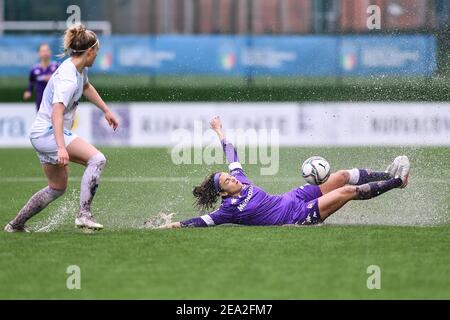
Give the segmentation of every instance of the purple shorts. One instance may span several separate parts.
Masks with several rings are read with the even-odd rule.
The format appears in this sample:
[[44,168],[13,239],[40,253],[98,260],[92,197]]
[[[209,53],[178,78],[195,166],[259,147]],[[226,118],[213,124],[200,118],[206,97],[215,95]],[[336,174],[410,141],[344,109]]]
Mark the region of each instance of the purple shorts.
[[297,220],[296,224],[303,225],[309,225],[316,224],[320,222],[320,214],[318,204],[318,198],[322,196],[322,193],[319,186],[313,185],[306,185],[296,189],[296,197],[302,202],[301,207],[299,218]]

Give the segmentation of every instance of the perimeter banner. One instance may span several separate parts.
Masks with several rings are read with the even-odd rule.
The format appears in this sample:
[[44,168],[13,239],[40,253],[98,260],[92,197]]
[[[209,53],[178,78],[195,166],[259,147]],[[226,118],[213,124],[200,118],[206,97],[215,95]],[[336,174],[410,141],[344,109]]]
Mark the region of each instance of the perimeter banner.
[[[285,103],[245,103],[241,104],[225,103],[118,103],[109,105],[118,117],[121,124],[120,128],[114,132],[108,126],[101,112],[91,104],[81,104],[78,109],[74,124],[73,131],[91,143],[102,146],[165,147],[179,145],[199,147],[211,144],[216,140],[215,135],[209,128],[208,121],[216,115],[221,116],[229,140],[238,145],[255,146],[260,144],[287,146],[450,146],[450,103],[315,103],[307,104]],[[34,104],[0,104],[0,147],[30,147],[28,134],[35,117]]]

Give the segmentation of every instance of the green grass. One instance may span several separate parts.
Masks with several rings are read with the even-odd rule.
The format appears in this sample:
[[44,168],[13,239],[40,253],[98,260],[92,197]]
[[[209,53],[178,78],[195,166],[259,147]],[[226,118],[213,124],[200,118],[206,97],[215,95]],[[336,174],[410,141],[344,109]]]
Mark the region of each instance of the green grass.
[[[283,87],[340,86],[373,87],[418,86],[429,85],[434,88],[448,87],[450,83],[450,74],[430,77],[416,76],[399,77],[389,76],[347,77],[316,77],[272,76],[257,76],[252,79],[251,85],[255,87]],[[99,87],[116,88],[120,89],[138,87],[136,88],[149,87],[174,88],[230,88],[245,87],[248,85],[246,77],[226,76],[192,76],[188,75],[164,76],[141,75],[125,76],[96,74],[90,76],[90,81]],[[11,88],[21,88],[25,89],[28,81],[27,77],[14,76],[12,77],[0,77],[0,88],[6,89]]]
[[[444,299],[450,299],[450,257],[447,253],[450,246],[450,167],[447,148],[284,148],[280,150],[280,171],[275,177],[262,177],[258,165],[245,165],[248,174],[256,183],[272,193],[282,193],[302,183],[298,177],[298,164],[309,155],[318,154],[328,158],[334,169],[356,167],[383,168],[396,154],[407,153],[412,161],[411,183],[406,190],[396,190],[371,201],[350,203],[320,227],[221,227],[205,229],[161,230],[142,229],[143,220],[160,212],[174,212],[179,220],[196,215],[192,207],[191,187],[210,171],[224,168],[219,165],[173,165],[167,149],[105,149],[109,162],[94,204],[96,218],[106,226],[106,230],[92,235],[83,234],[73,229],[73,219],[77,209],[78,186],[82,168],[72,164],[70,185],[66,195],[28,223],[34,229],[58,218],[59,222],[50,233],[16,234],[0,233],[0,299],[89,299],[93,298],[146,299]],[[34,192],[46,184],[35,156],[31,149],[0,149],[0,225],[7,223]],[[366,271],[371,264],[381,267],[381,290],[368,290],[365,284],[369,275]],[[68,265],[78,265],[81,269],[81,290],[67,290]],[[157,177],[172,177],[166,183]]]
[[[402,78],[388,77],[357,77],[337,79],[333,78],[262,77],[255,78],[249,86],[244,79],[232,77],[195,77],[189,76],[157,77],[153,78],[144,76],[109,76],[93,75],[89,78],[105,100],[110,102],[143,101],[173,102],[188,101],[196,102],[203,101],[247,102],[304,101],[440,101],[450,101],[450,76],[438,76],[430,78],[418,77],[406,77]],[[27,81],[24,77],[0,77],[0,102],[21,102]]]

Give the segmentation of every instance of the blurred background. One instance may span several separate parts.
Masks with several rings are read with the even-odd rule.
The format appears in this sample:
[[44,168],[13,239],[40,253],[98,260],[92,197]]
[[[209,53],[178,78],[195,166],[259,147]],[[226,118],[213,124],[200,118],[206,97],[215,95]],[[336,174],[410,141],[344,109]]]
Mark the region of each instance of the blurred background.
[[[286,100],[402,100],[447,100],[448,96],[441,86],[447,88],[450,66],[450,2],[442,0],[195,0],[80,0],[62,1],[0,0],[0,94],[3,101],[16,101],[25,86],[30,66],[37,61],[36,48],[42,41],[50,44],[54,55],[60,52],[60,38],[69,15],[67,8],[72,5],[80,6],[82,21],[102,36],[102,48],[98,62],[91,72],[98,86],[109,94],[109,100],[159,101],[174,100],[255,100],[259,101]],[[366,11],[370,4],[379,6],[381,17],[380,29],[369,30],[367,23],[370,14]],[[242,87],[246,90],[240,93],[224,90],[231,87]],[[148,94],[148,87],[160,89]],[[202,86],[217,90],[204,92]]]
[[94,1],[82,0],[50,0],[46,2],[26,0],[2,0],[3,14],[1,18],[5,21],[53,21],[59,17],[63,19],[67,6],[78,5],[82,10],[84,20],[106,21],[110,22],[113,34],[296,34],[313,34],[366,32],[366,10],[369,5],[378,5],[382,11],[383,20],[382,31],[387,32],[397,31],[408,32],[429,32],[448,31],[450,3],[444,0],[285,0],[98,0]]
[[[201,120],[205,125],[210,114],[228,115],[228,126],[276,129],[281,133],[280,144],[292,146],[305,145],[361,146],[368,145],[450,145],[450,115],[448,110],[435,102],[448,102],[450,90],[450,2],[442,0],[162,0],[78,0],[62,1],[0,0],[0,76],[1,128],[0,146],[28,146],[27,129],[34,119],[34,110],[29,106],[35,96],[34,84],[28,80],[44,71],[31,68],[39,66],[38,49],[44,42],[51,48],[51,61],[60,62],[62,35],[68,24],[77,17],[101,37],[101,48],[95,64],[89,71],[89,78],[107,102],[118,108],[126,126],[115,137],[97,125],[103,117],[95,110],[80,108],[75,130],[88,140],[99,144],[150,147],[171,145],[169,138],[171,131],[181,128],[192,130],[194,121]],[[255,110],[241,103],[265,102],[270,106],[264,110],[255,105]],[[171,113],[165,102],[179,103]],[[409,102],[408,111],[393,102]],[[291,104],[292,109],[283,109],[280,102]],[[236,103],[223,106],[210,103]],[[363,102],[372,104],[364,109]],[[30,100],[25,90],[33,94]]]

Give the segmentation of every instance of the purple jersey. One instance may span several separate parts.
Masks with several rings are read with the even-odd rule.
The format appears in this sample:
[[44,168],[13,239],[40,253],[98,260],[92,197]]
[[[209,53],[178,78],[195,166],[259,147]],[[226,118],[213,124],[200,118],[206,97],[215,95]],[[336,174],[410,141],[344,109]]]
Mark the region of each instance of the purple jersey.
[[241,168],[236,168],[229,173],[236,177],[240,182],[244,184],[244,188],[239,196],[235,197],[227,197],[223,198],[221,206],[217,210],[206,216],[201,217],[207,225],[218,225],[226,223],[230,223],[244,225],[277,225],[292,224],[308,222],[317,222],[319,218],[319,212],[317,206],[317,199],[322,195],[319,187],[310,185],[300,187],[280,195],[270,195],[261,188],[251,183]]
[[261,226],[268,225],[301,224],[314,224],[319,222],[320,217],[317,199],[322,196],[320,187],[312,185],[306,185],[292,190],[286,193],[279,195],[270,195],[261,188],[253,184],[246,176],[238,160],[237,153],[232,144],[222,140],[223,148],[227,158],[230,163],[229,167],[231,175],[241,182],[244,186],[239,196],[222,198],[222,202],[219,208],[215,211],[209,214],[196,218],[181,222],[181,225],[186,227],[193,226],[202,227],[218,225],[228,223],[244,225],[257,225]]
[[38,111],[39,109],[45,88],[51,75],[56,71],[59,66],[58,62],[51,62],[48,67],[44,68],[39,64],[37,64],[31,69],[29,77],[29,83],[27,91],[32,92],[34,88],[36,91],[36,107]]

